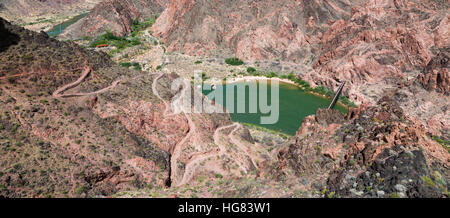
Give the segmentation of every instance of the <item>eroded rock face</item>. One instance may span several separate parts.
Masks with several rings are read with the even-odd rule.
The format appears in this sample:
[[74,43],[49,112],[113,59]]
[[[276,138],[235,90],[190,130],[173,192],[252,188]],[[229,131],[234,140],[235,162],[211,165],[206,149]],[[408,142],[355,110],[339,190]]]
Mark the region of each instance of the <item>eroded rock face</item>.
[[131,28],[134,20],[138,19],[142,21],[146,18],[152,18],[161,13],[165,5],[165,1],[153,0],[106,0],[96,5],[87,16],[81,19],[76,23],[67,28],[59,37],[65,39],[79,39],[85,36],[94,37],[104,33],[106,30],[110,30],[113,34],[121,36],[131,32]]
[[430,91],[435,91],[449,95],[450,93],[450,76],[449,67],[450,69],[449,60],[449,50],[440,53],[429,62],[423,73],[419,74],[418,81],[422,84],[424,88]]
[[[319,85],[335,90],[342,81],[347,81],[343,93],[356,103],[376,103],[379,98],[373,96],[385,95],[382,90],[397,88],[398,84],[410,78],[417,71],[422,71],[437,54],[435,50],[448,48],[449,28],[448,2],[442,1],[342,1],[338,0],[328,1],[260,1],[214,2],[198,0],[172,0],[153,27],[154,33],[162,38],[170,51],[180,51],[188,54],[205,55],[213,53],[218,50],[227,49],[243,60],[271,60],[278,59],[298,63],[305,67],[302,77],[314,86]],[[427,76],[425,80],[437,80],[446,75],[445,70],[437,76]],[[372,96],[369,92],[375,92]]]
[[[404,197],[441,197],[447,195],[450,155],[444,147],[431,139],[429,134],[421,124],[406,117],[401,108],[390,98],[384,97],[375,105],[359,111],[359,116],[345,120],[341,117],[331,116],[332,112],[318,111],[317,115],[306,118],[293,142],[287,147],[279,151],[280,164],[279,169],[293,169],[297,175],[307,179],[310,186],[319,190],[326,190],[328,194],[344,197],[360,197],[364,196],[379,197],[399,196]],[[330,122],[321,122],[322,118]]]
[[153,31],[164,39],[169,51],[181,51],[191,54],[207,54],[215,49],[222,47],[230,49],[239,57],[245,59],[272,59],[279,58],[299,61],[309,58],[307,54],[311,49],[310,44],[312,39],[305,33],[314,32],[312,26],[326,24],[330,21],[349,17],[351,6],[347,1],[257,1],[226,1],[214,2],[203,0],[171,0],[169,6],[162,14],[153,27]]

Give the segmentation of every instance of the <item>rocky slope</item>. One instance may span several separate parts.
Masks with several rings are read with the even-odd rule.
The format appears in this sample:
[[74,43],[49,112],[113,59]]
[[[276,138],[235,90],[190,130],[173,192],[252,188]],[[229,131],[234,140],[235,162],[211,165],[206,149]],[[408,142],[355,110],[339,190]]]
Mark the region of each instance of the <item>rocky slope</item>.
[[87,16],[63,31],[60,38],[65,39],[79,39],[85,36],[94,37],[104,33],[107,29],[116,35],[122,36],[133,31],[131,28],[134,20],[138,19],[142,21],[147,18],[153,18],[160,14],[168,3],[166,1],[158,0],[105,0],[96,5]]
[[[18,197],[109,196],[120,191],[131,190],[147,187],[162,188],[171,186],[176,187],[190,183],[199,173],[212,179],[217,173],[226,178],[240,177],[255,168],[254,163],[264,159],[264,149],[246,142],[239,134],[229,138],[230,131],[236,132],[246,130],[238,124],[233,124],[227,114],[172,114],[170,104],[177,93],[170,88],[170,82],[177,78],[176,74],[157,74],[126,69],[113,63],[106,54],[84,49],[73,43],[62,42],[48,37],[45,33],[32,32],[0,19],[1,36],[8,40],[1,43],[0,88],[1,113],[0,120],[0,139],[2,160],[0,166],[0,195],[6,197]],[[228,146],[231,140],[235,146]]]
[[305,119],[291,145],[281,149],[279,153],[280,163],[277,168],[283,172],[286,168],[293,169],[295,175],[304,180],[307,185],[316,189],[326,196],[355,197],[441,197],[448,196],[450,154],[447,149],[432,139],[430,133],[419,123],[408,118],[403,111],[394,100],[388,97],[382,97],[376,106],[362,106],[345,116],[336,111],[324,110],[319,110],[316,115]]

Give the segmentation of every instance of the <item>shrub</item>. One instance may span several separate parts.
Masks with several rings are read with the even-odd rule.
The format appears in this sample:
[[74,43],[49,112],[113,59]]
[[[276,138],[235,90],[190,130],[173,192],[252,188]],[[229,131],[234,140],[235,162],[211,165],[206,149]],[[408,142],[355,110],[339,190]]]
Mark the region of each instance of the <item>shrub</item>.
[[295,81],[296,79],[295,75],[291,72],[288,76],[287,76],[289,80]]
[[49,103],[46,99],[42,99],[39,101],[43,104],[48,105]]
[[132,64],[135,70],[137,70],[141,71],[142,69],[141,65],[139,63],[135,62]]
[[351,102],[346,96],[340,96],[339,101],[340,101],[345,105],[349,106],[350,107],[357,107],[355,103]]
[[334,92],[329,90],[323,86],[318,86],[314,88],[313,91],[320,94],[325,95],[329,97],[333,97],[334,96]]
[[86,191],[86,187],[85,186],[81,186],[79,187],[75,190],[75,194],[79,195],[85,192]]
[[274,72],[269,72],[270,73],[266,74],[266,77],[270,78],[277,77],[279,77],[277,76],[279,75]]
[[140,39],[139,37],[134,37],[131,39],[131,43],[133,46],[141,44]]
[[23,54],[22,57],[24,60],[29,60],[33,58],[33,55],[31,54]]
[[11,129],[10,130],[11,133],[16,133],[17,129],[21,126],[17,123],[14,123]]
[[124,62],[119,64],[123,67],[127,67],[128,68],[133,65],[129,62]]
[[193,63],[197,64],[201,64],[203,62],[201,61],[196,61]]
[[238,58],[234,57],[233,58],[229,58],[225,59],[225,62],[230,65],[235,66],[242,65],[244,62]]
[[248,67],[247,70],[248,73],[252,74],[252,73],[256,72],[256,69],[252,67]]
[[202,72],[201,76],[203,81],[209,79],[209,78],[206,74],[205,72]]
[[16,82],[16,78],[12,77],[8,77],[8,82],[12,84]]
[[148,18],[141,22],[137,19],[134,20],[131,29],[132,27],[132,35],[137,35],[137,31],[138,32],[151,26],[155,23],[156,19],[152,18]]

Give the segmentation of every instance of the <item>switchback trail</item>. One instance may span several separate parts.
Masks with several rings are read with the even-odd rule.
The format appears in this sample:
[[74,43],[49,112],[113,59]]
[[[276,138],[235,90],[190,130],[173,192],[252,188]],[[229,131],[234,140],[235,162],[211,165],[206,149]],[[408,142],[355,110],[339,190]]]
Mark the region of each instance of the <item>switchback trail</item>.
[[[171,182],[172,185],[177,185],[177,181],[176,180],[178,173],[178,168],[177,166],[178,160],[180,156],[183,145],[191,138],[192,134],[194,134],[196,130],[195,124],[194,123],[189,115],[183,110],[183,113],[188,122],[189,128],[188,132],[185,137],[172,148],[168,151],[171,155]],[[163,98],[159,95],[159,93],[157,89],[158,80],[164,75],[164,73],[160,73],[154,80],[152,86],[152,90],[155,95],[163,102],[165,106],[165,110],[163,114],[164,118],[168,118],[172,116],[174,116],[177,114],[169,114],[170,107],[168,102]],[[184,87],[182,91],[183,92],[186,87]]]
[[185,184],[191,180],[195,171],[195,166],[201,163],[202,161],[215,156],[220,156],[226,153],[226,149],[224,145],[221,142],[220,137],[219,135],[222,130],[235,126],[235,124],[230,124],[232,125],[223,126],[216,129],[214,135],[214,140],[215,144],[219,147],[218,151],[216,150],[211,151],[206,154],[200,156],[186,164],[185,172],[182,179],[178,185],[179,186],[183,185]]
[[123,79],[119,79],[115,81],[109,86],[99,90],[93,92],[85,93],[81,93],[61,94],[61,93],[65,91],[73,88],[77,86],[82,82],[83,82],[86,77],[90,74],[91,70],[89,67],[85,67],[81,76],[75,81],[71,83],[65,85],[59,88],[54,92],[53,93],[53,97],[58,98],[79,97],[98,94],[102,93],[117,86],[117,84],[121,82],[122,80]]
[[229,136],[230,136],[231,142],[237,146],[241,151],[249,157],[251,161],[255,168],[259,167],[258,166],[255,161],[251,154],[251,152],[248,152],[248,148],[247,150],[245,145],[244,145],[238,140],[234,137],[234,133],[242,127],[242,125],[238,123],[235,123],[236,125],[235,129],[233,129]]

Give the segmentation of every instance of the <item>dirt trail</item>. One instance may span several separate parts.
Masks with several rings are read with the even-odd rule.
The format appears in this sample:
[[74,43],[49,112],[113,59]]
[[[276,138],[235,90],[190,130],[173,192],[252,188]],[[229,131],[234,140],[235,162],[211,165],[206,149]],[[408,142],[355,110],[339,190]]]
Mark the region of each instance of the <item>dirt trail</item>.
[[[238,129],[239,125],[235,123],[225,126],[220,127],[215,130],[214,137],[214,142],[218,145],[218,149],[205,152],[193,156],[191,161],[189,161],[186,165],[185,171],[182,177],[181,181],[176,181],[179,175],[178,168],[177,164],[183,148],[186,142],[190,139],[196,138],[192,136],[196,133],[196,127],[190,115],[184,111],[183,107],[181,107],[181,110],[188,121],[189,131],[187,135],[179,142],[176,145],[170,153],[172,154],[171,159],[171,173],[172,185],[180,186],[185,184],[191,180],[198,164],[207,159],[218,155],[222,155],[226,153],[226,148],[224,143],[220,138],[220,132],[225,129],[234,127]],[[170,104],[164,99],[159,95],[157,88],[158,81],[164,74],[163,72],[154,79],[152,86],[153,93],[163,102],[166,108],[163,114],[165,118],[167,118],[176,115],[175,113],[170,114]],[[176,102],[181,103],[183,96],[182,94],[180,98],[175,100]],[[183,87],[180,93],[184,93],[187,87]],[[197,147],[196,146],[197,150],[201,150],[200,146],[194,143]],[[246,172],[246,169],[239,163],[242,170]]]
[[[169,153],[171,153],[171,179],[172,179],[171,183],[172,185],[176,185],[177,183],[176,178],[177,180],[178,170],[177,164],[180,156],[183,145],[189,140],[194,133],[195,133],[196,129],[195,125],[190,116],[183,110],[183,113],[185,117],[188,121],[189,130],[185,137],[179,142],[170,150],[169,149]],[[163,102],[165,106],[165,110],[163,114],[164,118],[169,118],[169,117],[177,115],[178,114],[169,114],[170,108],[170,104],[164,99],[160,96],[158,91],[157,88],[158,81],[164,74],[165,73],[160,73],[154,80],[152,86],[152,90],[155,95]],[[182,91],[183,92],[186,87],[184,87]]]
[[241,151],[249,157],[250,157],[250,159],[255,168],[258,168],[258,164],[257,166],[256,162],[248,150],[245,145],[244,145],[238,140],[234,137],[234,132],[240,129],[243,126],[240,124],[236,123],[237,127],[230,133],[230,138],[232,143],[236,145]]
[[58,98],[79,97],[98,94],[102,93],[117,86],[117,84],[121,82],[122,80],[123,79],[119,79],[115,81],[109,86],[99,90],[93,92],[85,93],[81,93],[61,94],[61,93],[65,91],[73,88],[77,86],[82,82],[83,82],[86,77],[90,74],[91,70],[89,67],[85,67],[81,76],[75,81],[71,83],[65,85],[59,88],[54,92],[53,93],[53,97]]
[[191,161],[186,165],[185,172],[182,179],[178,184],[178,186],[184,185],[185,184],[191,180],[195,171],[195,166],[196,166],[202,162],[202,161],[215,156],[220,156],[226,153],[226,149],[220,139],[220,132],[225,129],[230,128],[236,125],[237,124],[233,124],[225,126],[224,126],[217,128],[214,134],[214,141],[219,147],[219,151],[212,151],[207,154],[203,155],[198,155],[201,156]]
[[152,84],[152,91],[155,96],[163,102],[165,106],[165,110],[163,114],[165,118],[167,116],[168,112],[170,109],[169,105],[166,100],[165,100],[160,96],[158,91],[157,90],[157,86],[158,82],[157,81],[165,74],[161,73],[155,78]]

